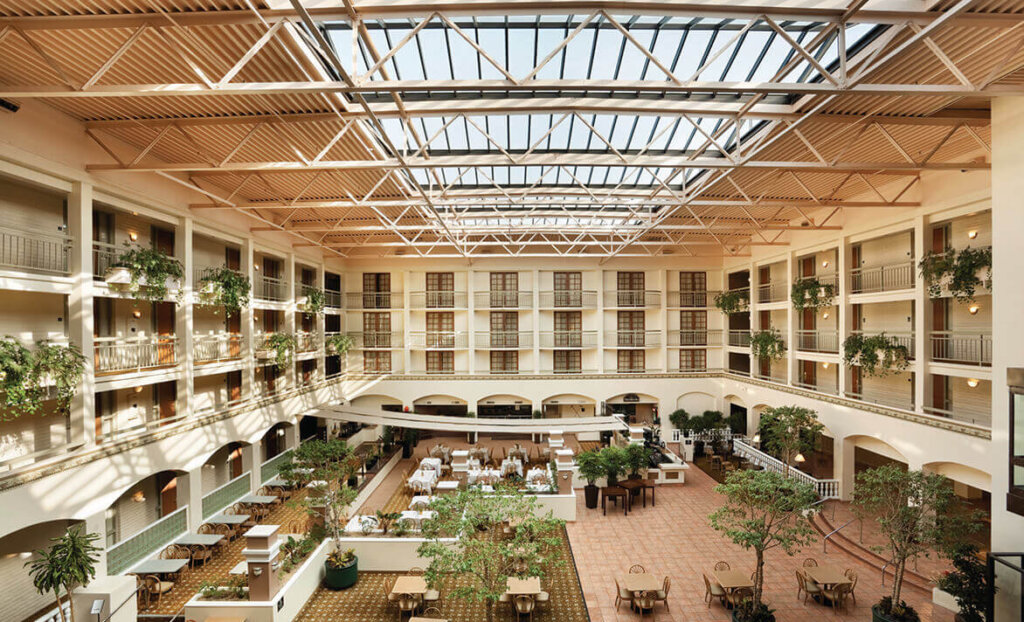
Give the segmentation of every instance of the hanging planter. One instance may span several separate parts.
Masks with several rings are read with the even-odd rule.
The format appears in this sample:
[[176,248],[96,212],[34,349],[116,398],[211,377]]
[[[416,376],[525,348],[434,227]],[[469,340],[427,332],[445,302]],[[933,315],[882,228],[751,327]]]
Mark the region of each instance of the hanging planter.
[[755,357],[761,359],[778,360],[782,359],[786,351],[786,347],[779,332],[773,329],[751,332],[750,343],[751,354]]
[[968,303],[975,301],[975,292],[980,288],[988,291],[992,290],[992,248],[977,248],[967,247],[958,251],[952,248],[939,252],[927,252],[918,264],[920,273],[928,287],[931,298],[941,297],[945,289],[959,302]]
[[264,344],[264,350],[269,350],[274,358],[276,366],[279,370],[283,369],[290,365],[292,360],[292,355],[296,347],[296,343],[295,339],[292,335],[280,332],[269,335]]
[[733,290],[721,292],[715,296],[714,301],[715,307],[724,313],[728,314],[742,312],[748,310],[750,294],[748,290]]
[[817,279],[812,277],[799,279],[792,284],[791,291],[791,301],[794,309],[799,310],[810,308],[817,310],[825,307],[832,306],[835,295],[835,286],[831,283],[822,283]]
[[298,308],[302,311],[309,314],[317,314],[322,313],[325,305],[325,294],[323,290],[312,287],[304,287],[303,296],[298,297],[297,304]]
[[894,338],[888,337],[884,332],[877,335],[867,336],[860,334],[851,335],[843,342],[844,362],[848,365],[859,365],[863,373],[870,376],[884,376],[897,371],[905,370],[909,365],[909,350],[904,346],[897,343]]
[[126,250],[120,254],[112,267],[108,269],[105,275],[105,281],[115,289],[122,289],[130,293],[136,300],[163,301],[170,294],[174,294],[179,303],[181,294],[180,283],[183,277],[183,269],[180,262],[158,249],[126,243]]
[[63,346],[44,341],[37,342],[35,351],[31,350],[12,337],[8,336],[0,340],[0,396],[0,410],[8,419],[41,412],[44,400],[56,399],[55,414],[68,415],[73,398],[81,381],[85,360],[76,345]]
[[327,353],[333,355],[345,355],[350,349],[354,342],[353,338],[348,334],[340,333],[327,337],[325,344]]
[[233,270],[221,267],[204,275],[199,283],[199,299],[201,304],[209,306],[223,306],[227,316],[238,312],[249,304],[251,285],[248,278]]

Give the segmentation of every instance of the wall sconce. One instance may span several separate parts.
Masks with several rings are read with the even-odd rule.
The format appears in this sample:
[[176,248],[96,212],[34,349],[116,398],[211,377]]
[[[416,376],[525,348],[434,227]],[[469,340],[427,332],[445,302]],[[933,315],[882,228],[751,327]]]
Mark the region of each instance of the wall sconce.
[[278,437],[282,437],[285,435],[285,431],[283,428],[279,428],[276,432],[276,434]]
[[806,461],[806,460],[802,453],[798,453],[794,458],[794,461],[798,463],[802,463]]
[[976,230],[969,230],[967,233],[967,237],[972,240],[976,238],[978,235],[978,231]]
[[828,319],[830,316],[829,312],[827,311],[826,310],[823,314],[823,319]]
[[139,235],[135,232],[129,232],[129,239],[133,242],[137,241]]
[[830,367],[830,363],[826,362],[822,362],[822,367],[823,369],[827,369]]
[[143,387],[141,386],[138,386],[134,387],[134,392],[136,393],[140,393],[143,391]]
[[760,435],[761,434],[757,433],[752,437],[752,442],[756,444],[760,443],[761,439]]
[[257,264],[255,264],[254,263],[253,268],[255,271],[259,271],[260,270],[260,266]]
[[968,311],[971,315],[975,315],[979,312],[980,308],[980,306],[975,304],[969,306]]
[[141,310],[136,309],[132,311],[132,316],[136,319],[140,319],[142,314]]
[[822,266],[823,268],[827,268],[830,264],[830,263],[827,259],[822,261]]
[[139,490],[132,494],[132,500],[135,502],[145,502],[146,498],[142,490]]
[[258,566],[257,566],[252,569],[253,576],[257,577],[261,576],[263,572],[263,568]]
[[979,384],[979,380],[974,378],[968,378],[967,381],[967,385],[971,388],[976,388]]

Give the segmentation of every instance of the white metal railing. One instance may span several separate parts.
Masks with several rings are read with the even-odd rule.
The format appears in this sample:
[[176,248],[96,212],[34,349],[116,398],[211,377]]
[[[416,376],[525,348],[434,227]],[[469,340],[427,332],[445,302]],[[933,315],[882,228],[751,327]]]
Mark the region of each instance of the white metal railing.
[[759,371],[754,371],[751,375],[755,378],[764,381],[779,384],[787,384],[788,379],[784,376],[780,376],[774,373],[764,374]]
[[880,266],[852,269],[850,273],[851,279],[851,292],[855,294],[891,291],[914,288],[915,268],[914,261]]
[[597,331],[579,331],[546,331],[540,333],[540,347],[545,348],[593,348],[597,346]]
[[837,330],[805,330],[801,329],[796,331],[797,350],[811,352],[838,353],[839,349],[839,335]]
[[540,307],[546,308],[594,309],[597,305],[597,292],[592,290],[551,290],[549,291],[541,291],[539,294]]
[[465,291],[459,291],[434,290],[430,291],[414,291],[410,293],[410,307],[417,309],[445,309],[466,308],[468,299]]
[[177,363],[177,340],[175,336],[156,335],[126,338],[116,337],[99,337],[94,340],[95,348],[95,368],[98,373],[127,372],[174,365]]
[[992,362],[992,335],[988,333],[973,333],[953,331],[932,331],[930,335],[931,351],[931,360],[939,362],[983,366],[990,366]]
[[909,393],[903,394],[887,390],[873,389],[866,391],[862,390],[858,392],[847,390],[844,395],[850,399],[911,411],[915,409],[914,396]]
[[253,289],[253,297],[260,300],[271,301],[284,301],[288,300],[287,284],[285,280],[280,278],[269,277],[260,273],[254,275]]
[[415,331],[410,333],[410,341],[409,346],[413,348],[444,349],[462,349],[468,347],[468,333],[465,331]]
[[296,339],[296,352],[309,352],[316,351],[319,347],[319,343],[316,332],[299,331],[295,333]]
[[728,330],[728,345],[734,347],[749,347],[751,334],[749,330]]
[[19,231],[4,227],[0,229],[0,266],[59,274],[68,274],[72,240],[68,236]]
[[781,461],[760,450],[753,447],[741,440],[733,438],[733,453],[738,456],[759,467],[811,485],[822,499],[839,499],[839,483],[837,479],[818,479],[793,467],[788,467]]
[[476,308],[485,309],[527,309],[532,308],[533,298],[533,291],[479,291],[474,293],[474,303]]
[[350,292],[346,293],[346,307],[350,309],[399,309],[403,308],[403,292],[368,292]]
[[404,336],[402,332],[396,331],[376,331],[372,332],[349,332],[348,334],[353,340],[353,347],[361,349],[384,349],[399,348],[403,347]]
[[93,273],[95,277],[103,278],[109,268],[115,264],[120,252],[116,245],[109,243],[94,241],[92,242],[93,256]]
[[656,290],[618,290],[604,292],[605,296],[605,307],[612,307],[639,308],[650,307],[659,307],[661,304],[661,292]]
[[668,345],[682,347],[717,346],[721,346],[722,342],[722,331],[717,329],[703,330],[672,330],[668,331]]
[[533,344],[533,333],[530,331],[476,331],[474,335],[474,347],[489,349],[517,349],[532,348]]
[[838,387],[834,386],[826,386],[818,384],[811,384],[800,381],[794,381],[793,385],[800,388],[816,392],[829,394],[832,395],[838,395]]
[[786,300],[788,293],[787,284],[784,282],[770,282],[758,286],[758,303],[771,303],[780,302]]
[[965,406],[953,404],[945,404],[943,408],[928,406],[922,407],[925,413],[967,423],[989,427],[991,426],[991,408],[986,409],[971,405]]
[[193,341],[193,351],[196,362],[201,363],[237,359],[241,357],[242,345],[242,335],[235,333],[218,333],[205,335],[195,335]]
[[118,440],[152,431],[170,425],[187,418],[187,413],[177,413],[171,417],[153,417],[153,413],[144,408],[140,408],[136,417],[126,420],[122,420],[117,413],[100,416],[100,427],[97,433],[97,443],[103,443]]
[[339,309],[343,307],[342,294],[340,291],[324,289],[325,307],[330,308]]
[[667,303],[669,307],[688,308],[707,308],[713,306],[714,297],[719,293],[718,291],[698,290],[693,291],[673,291],[668,293]]
[[655,347],[661,345],[661,332],[657,330],[616,330],[612,331],[606,331],[605,338],[605,347],[634,348]]

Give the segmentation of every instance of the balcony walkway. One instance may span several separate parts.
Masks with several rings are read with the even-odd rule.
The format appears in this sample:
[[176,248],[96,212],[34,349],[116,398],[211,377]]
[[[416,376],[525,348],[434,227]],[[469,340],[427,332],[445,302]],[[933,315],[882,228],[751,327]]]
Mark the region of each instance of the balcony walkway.
[[481,419],[455,416],[440,416],[386,411],[369,408],[330,405],[320,407],[313,416],[331,420],[434,431],[519,434],[547,433],[552,430],[559,430],[567,434],[582,432],[597,432],[609,430],[624,430],[628,427],[618,418],[610,416],[601,416],[573,418],[516,420],[493,419],[485,418]]

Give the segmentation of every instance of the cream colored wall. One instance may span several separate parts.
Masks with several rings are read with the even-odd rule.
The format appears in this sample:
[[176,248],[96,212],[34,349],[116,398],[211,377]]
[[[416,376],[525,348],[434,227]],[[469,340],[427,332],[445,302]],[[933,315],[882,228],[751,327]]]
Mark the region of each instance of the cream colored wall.
[[226,408],[229,398],[226,376],[222,373],[208,376],[197,376],[194,381],[194,397],[193,408],[196,412],[211,410],[220,410]]
[[31,186],[21,182],[0,177],[0,216],[4,226],[18,231],[56,236],[64,235],[63,227],[66,223],[63,195],[44,188]]
[[914,328],[913,317],[913,302],[908,300],[890,302],[868,303],[861,305],[862,330],[867,334],[877,334],[882,332],[895,333],[904,333],[913,332]]
[[51,544],[51,538],[60,537],[71,524],[67,521],[56,520],[31,527],[0,539],[0,579],[5,587],[0,593],[0,608],[4,613],[5,619],[13,621],[23,620],[45,608],[54,607],[52,595],[39,593],[34,587],[31,576],[24,567],[25,563],[38,557],[33,551],[45,548]]
[[878,266],[902,263],[913,260],[912,232],[906,231],[882,237],[866,240],[861,243],[861,267],[868,268]]
[[[153,522],[160,518],[159,495],[155,477],[148,477],[130,488],[112,504],[111,509],[117,518],[117,541],[121,542],[139,532]],[[138,501],[132,497],[139,492],[143,494],[144,500]]]
[[0,335],[13,337],[31,347],[37,340],[64,340],[66,335],[66,321],[65,296],[56,294],[45,293],[0,291],[3,300],[2,305],[3,311],[0,315]]

